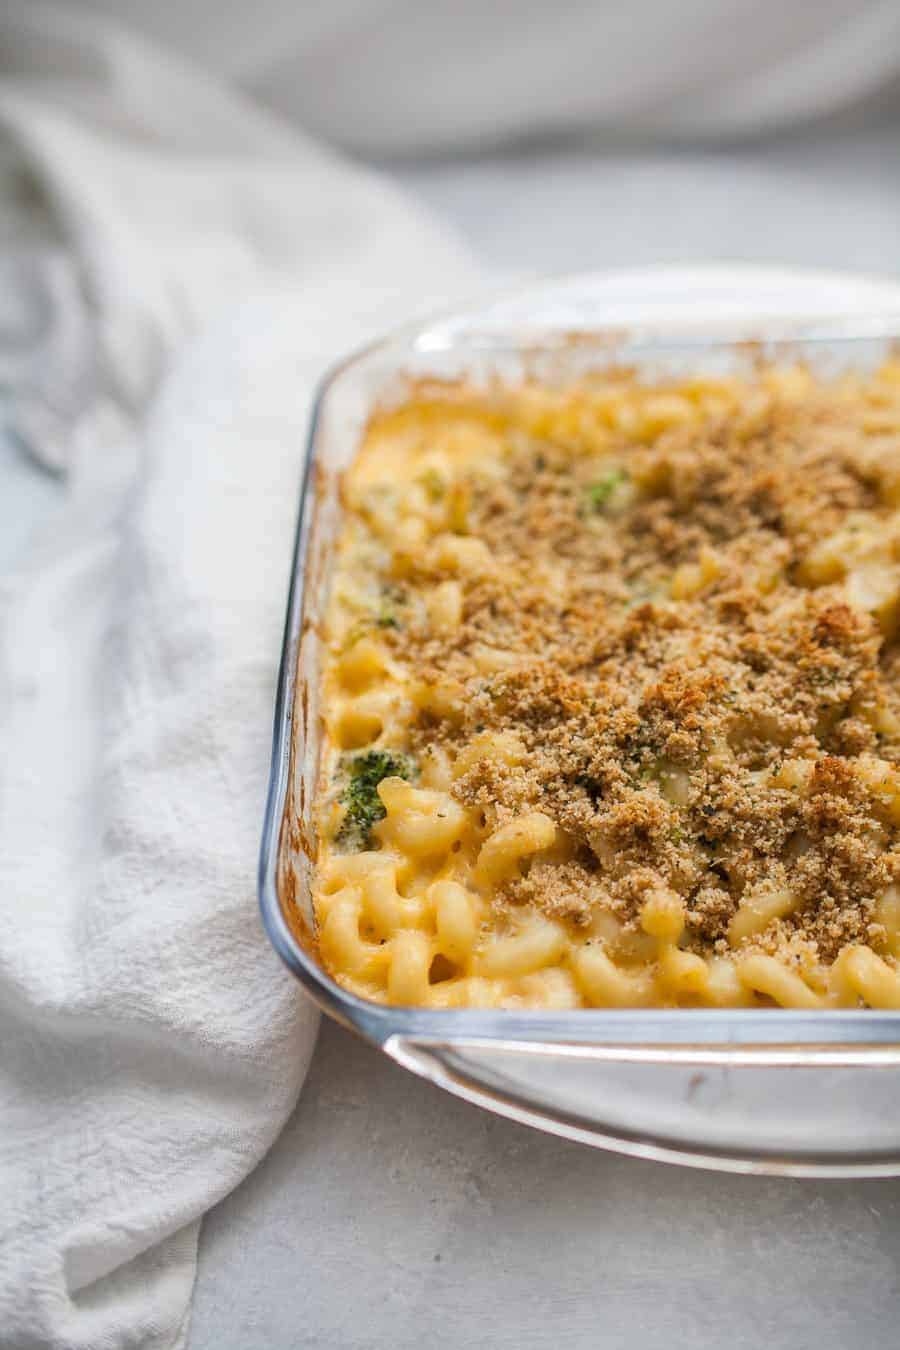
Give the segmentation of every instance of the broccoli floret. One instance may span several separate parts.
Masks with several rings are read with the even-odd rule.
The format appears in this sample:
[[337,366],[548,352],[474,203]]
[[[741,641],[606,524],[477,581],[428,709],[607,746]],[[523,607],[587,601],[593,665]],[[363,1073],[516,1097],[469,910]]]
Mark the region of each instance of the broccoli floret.
[[376,626],[382,629],[400,629],[402,626],[396,610],[405,606],[408,598],[403,589],[395,586],[388,586],[383,588],[381,602],[375,618]]
[[385,817],[386,812],[377,792],[377,787],[383,779],[391,776],[411,779],[415,773],[415,766],[410,757],[398,752],[374,750],[344,760],[341,767],[342,774],[346,774],[346,781],[340,798],[346,809],[344,820],[337,838],[338,844],[343,847],[367,848],[371,843],[370,831],[373,825]]
[[589,486],[586,491],[587,500],[593,511],[598,512],[603,510],[616,488],[627,479],[627,475],[624,470],[617,468],[611,470],[601,478]]

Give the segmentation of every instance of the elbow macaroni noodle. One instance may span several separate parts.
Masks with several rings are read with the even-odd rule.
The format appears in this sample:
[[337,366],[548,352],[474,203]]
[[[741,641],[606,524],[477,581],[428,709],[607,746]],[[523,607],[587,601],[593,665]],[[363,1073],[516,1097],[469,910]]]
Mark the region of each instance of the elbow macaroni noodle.
[[[610,790],[600,769],[570,775],[571,800],[531,792],[541,718],[486,726],[473,721],[473,700],[510,688],[532,657],[526,643],[510,648],[501,625],[466,637],[467,616],[485,587],[507,585],[515,602],[516,559],[503,535],[498,546],[468,528],[481,492],[514,493],[510,455],[524,441],[581,462],[626,464],[594,475],[580,521],[604,549],[617,520],[641,504],[686,492],[692,462],[659,449],[726,416],[740,438],[778,407],[798,407],[819,391],[807,370],[764,370],[750,381],[694,379],[662,389],[619,378],[562,392],[529,385],[483,397],[466,390],[423,390],[407,405],[374,418],[346,484],[346,520],[331,604],[325,684],[326,747],[321,773],[315,906],[322,960],[344,987],[368,999],[434,1007],[552,1008],[669,1006],[900,1007],[900,883],[860,897],[869,928],[827,956],[800,937],[809,918],[810,826],[789,833],[769,879],[754,871],[754,844],[731,847],[729,833],[681,824],[724,810],[722,799],[697,796],[715,773],[740,773],[772,834],[776,810],[824,820],[819,793],[827,767],[864,826],[873,868],[891,863],[900,816],[900,711],[862,680],[843,703],[823,704],[805,741],[778,707],[742,715],[742,688],[715,694],[727,704],[701,764],[682,755],[681,728],[694,726],[681,706],[664,750]],[[859,429],[858,475],[868,504],[827,523],[827,533],[805,545],[800,564],[783,562],[778,551],[744,560],[734,606],[749,589],[770,614],[789,576],[804,597],[828,594],[875,624],[888,654],[900,619],[900,406],[900,367],[894,363],[867,382],[849,376],[827,395],[852,412]],[[622,625],[650,609],[676,645],[679,607],[709,605],[730,576],[727,548],[706,542],[663,572],[629,581],[637,599],[621,599]],[[566,617],[566,574],[548,553],[534,559],[535,605],[553,602]],[[541,480],[529,526],[537,540],[558,497]],[[578,877],[579,907],[567,910],[562,878]],[[661,715],[649,696],[640,706],[641,726]],[[542,878],[553,878],[555,902],[541,903]],[[747,643],[749,670],[765,660]],[[612,605],[606,592],[595,601],[598,613]]]

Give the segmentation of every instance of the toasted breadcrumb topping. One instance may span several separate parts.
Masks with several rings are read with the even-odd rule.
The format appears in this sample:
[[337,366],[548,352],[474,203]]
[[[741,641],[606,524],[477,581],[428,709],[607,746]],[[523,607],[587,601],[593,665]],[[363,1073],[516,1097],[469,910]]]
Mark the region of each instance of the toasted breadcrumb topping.
[[727,948],[729,926],[742,903],[788,890],[792,905],[751,939],[754,945],[790,961],[830,960],[849,942],[880,943],[877,898],[900,879],[899,818],[882,787],[900,760],[898,605],[900,435],[881,427],[870,391],[807,380],[791,398],[768,394],[752,381],[725,405],[654,432],[614,426],[595,453],[589,439],[523,424],[509,391],[467,396],[495,453],[470,457],[436,486],[451,535],[483,542],[487,564],[462,576],[461,622],[442,632],[413,600],[448,577],[439,551],[425,548],[393,556],[390,584],[398,589],[400,618],[381,623],[380,641],[427,685],[448,684],[459,692],[457,717],[420,710],[410,733],[413,752],[448,755],[487,733],[505,733],[522,749],[515,756],[478,758],[452,781],[453,795],[468,807],[490,809],[500,823],[528,809],[546,812],[566,835],[567,856],[540,858],[502,885],[492,901],[496,917],[523,904],[582,925],[603,908],[636,929],[643,899],[655,887],[670,887],[686,902],[686,946],[704,954]]

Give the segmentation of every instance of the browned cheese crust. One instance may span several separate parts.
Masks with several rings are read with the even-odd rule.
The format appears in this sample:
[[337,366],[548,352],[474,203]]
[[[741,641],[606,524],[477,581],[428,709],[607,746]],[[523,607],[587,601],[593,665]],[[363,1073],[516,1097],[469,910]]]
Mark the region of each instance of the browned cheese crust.
[[[465,587],[462,623],[442,637],[415,608],[382,638],[423,681],[452,681],[464,691],[462,720],[420,713],[410,736],[419,754],[443,746],[450,756],[483,731],[512,732],[526,750],[521,763],[481,760],[454,781],[452,792],[467,807],[493,806],[500,823],[532,808],[546,812],[576,845],[569,861],[537,860],[492,898],[496,919],[523,904],[582,925],[600,904],[634,927],[647,891],[668,886],[686,901],[686,947],[705,954],[727,949],[727,928],[743,897],[786,887],[800,900],[794,912],[767,926],[755,945],[783,958],[830,961],[847,942],[880,946],[875,901],[900,874],[898,827],[855,770],[860,758],[899,759],[894,593],[880,584],[891,563],[862,563],[862,584],[828,554],[828,542],[843,530],[849,541],[893,528],[897,440],[863,433],[868,404],[812,384],[804,398],[755,404],[751,396],[735,408],[664,431],[649,444],[622,431],[605,452],[616,464],[598,483],[596,463],[555,438],[509,428],[503,473],[486,475],[475,461],[453,483],[460,533],[485,541],[495,565]],[[424,554],[404,560],[397,586],[424,587],[441,579]],[[802,790],[781,768],[799,760],[811,766]],[[484,651],[503,655],[485,674]]]

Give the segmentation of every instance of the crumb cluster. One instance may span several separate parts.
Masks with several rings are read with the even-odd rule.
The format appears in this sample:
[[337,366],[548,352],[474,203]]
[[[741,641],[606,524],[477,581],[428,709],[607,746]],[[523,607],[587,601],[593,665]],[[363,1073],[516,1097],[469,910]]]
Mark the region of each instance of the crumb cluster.
[[[414,750],[444,745],[450,754],[488,730],[511,734],[524,751],[514,764],[484,758],[455,780],[452,792],[469,807],[490,806],[501,821],[529,808],[551,815],[572,845],[566,860],[540,859],[502,888],[495,906],[528,905],[582,924],[602,905],[633,925],[647,890],[663,884],[684,897],[688,918],[686,944],[701,952],[725,949],[727,928],[743,898],[787,887],[800,901],[792,913],[769,926],[757,944],[788,957],[800,947],[828,961],[848,942],[879,943],[876,898],[900,878],[900,833],[883,801],[857,769],[867,758],[894,764],[900,757],[894,610],[888,602],[856,603],[843,567],[810,569],[817,547],[841,531],[866,534],[891,532],[896,513],[885,491],[886,463],[895,465],[900,448],[873,458],[859,403],[833,397],[818,385],[806,399],[735,410],[665,431],[650,443],[622,434],[602,465],[554,440],[510,431],[501,474],[471,464],[454,483],[466,534],[485,542],[494,566],[465,583],[462,622],[443,636],[414,607],[383,639],[424,681],[454,681],[464,690],[462,721],[422,713],[412,732]],[[441,577],[424,552],[404,582],[425,589]],[[801,784],[784,768],[798,761],[811,766]]]

